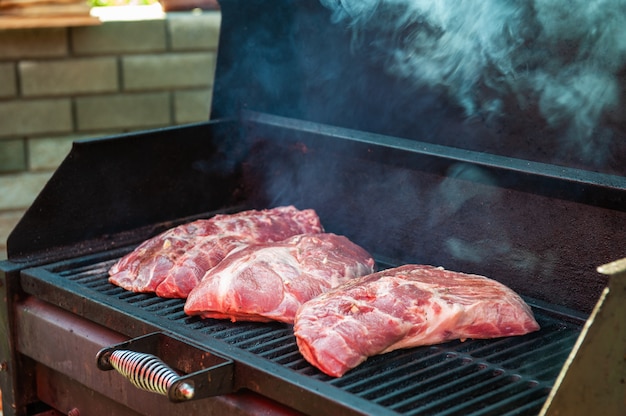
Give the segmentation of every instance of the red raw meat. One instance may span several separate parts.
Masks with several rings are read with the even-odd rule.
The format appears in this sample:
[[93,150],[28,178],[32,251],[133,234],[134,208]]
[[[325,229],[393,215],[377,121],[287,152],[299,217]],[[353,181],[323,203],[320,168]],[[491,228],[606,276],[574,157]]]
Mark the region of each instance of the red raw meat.
[[298,346],[305,359],[328,375],[340,377],[348,370],[357,366],[369,357],[399,349],[440,343],[455,339],[482,339],[525,334],[540,329],[529,306],[512,290],[500,283],[482,276],[454,272],[430,266],[416,265],[405,265],[352,280],[304,304],[296,314],[294,329]]
[[273,320],[292,323],[296,312],[300,305],[314,297],[353,278],[372,273],[375,263],[372,257],[363,249],[345,237],[328,233],[324,234],[294,236],[280,243],[271,243],[248,246],[230,255],[215,268],[207,272],[198,286],[191,291],[185,305],[185,312],[190,315],[200,315],[206,318],[212,318],[263,322]]
[[172,298],[185,298],[193,287],[197,285],[206,271],[214,267],[233,250],[255,243],[281,241],[291,236],[306,233],[318,233],[324,231],[315,210],[298,210],[292,206],[288,206],[259,211],[251,210],[233,214],[221,214],[208,219],[199,220],[173,228],[144,242],[133,251],[122,258],[109,271],[109,281],[128,290],[138,292],[155,292],[158,296]]

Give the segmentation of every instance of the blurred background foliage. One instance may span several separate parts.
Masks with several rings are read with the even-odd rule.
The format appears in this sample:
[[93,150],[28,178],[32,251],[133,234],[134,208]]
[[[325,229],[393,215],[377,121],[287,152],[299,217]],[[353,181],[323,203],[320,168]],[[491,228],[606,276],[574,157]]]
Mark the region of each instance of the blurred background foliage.
[[149,5],[153,4],[158,3],[158,0],[87,0],[88,5],[91,7],[119,6],[134,5]]

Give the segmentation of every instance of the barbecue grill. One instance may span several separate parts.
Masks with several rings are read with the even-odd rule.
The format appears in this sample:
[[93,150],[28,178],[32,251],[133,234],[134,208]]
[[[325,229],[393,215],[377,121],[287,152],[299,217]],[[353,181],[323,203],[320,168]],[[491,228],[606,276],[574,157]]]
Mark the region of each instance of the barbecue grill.
[[[0,263],[2,322],[0,382],[6,415],[69,414],[166,415],[328,415],[467,415],[586,414],[592,409],[603,414],[620,414],[624,409],[626,340],[624,318],[626,267],[622,243],[626,238],[626,179],[620,175],[625,152],[600,168],[560,155],[556,164],[548,152],[558,135],[534,121],[527,131],[495,129],[487,123],[463,123],[461,110],[447,104],[441,92],[405,84],[359,53],[351,29],[331,22],[330,12],[316,0],[296,1],[224,0],[212,119],[204,123],[75,142],[73,149],[8,238],[8,260]],[[116,261],[146,239],[173,226],[211,215],[290,204],[316,210],[327,231],[346,236],[372,253],[379,269],[415,262],[489,276],[518,291],[531,306],[542,330],[524,336],[489,340],[468,340],[396,351],[372,358],[340,378],[328,377],[302,359],[289,324],[232,322],[185,316],[183,300],[129,292],[107,282],[107,271]],[[173,377],[172,383],[112,369],[117,361],[135,364],[144,360]],[[539,149],[521,137],[544,135],[547,144]],[[361,33],[363,43],[376,33]]]

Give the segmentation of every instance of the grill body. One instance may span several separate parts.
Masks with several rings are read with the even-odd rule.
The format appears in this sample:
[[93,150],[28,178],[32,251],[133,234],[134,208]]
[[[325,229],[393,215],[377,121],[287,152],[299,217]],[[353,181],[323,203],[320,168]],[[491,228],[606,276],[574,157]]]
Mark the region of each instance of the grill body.
[[[0,263],[1,298],[0,381],[6,415],[70,413],[133,415],[311,414],[442,415],[537,414],[544,405],[608,281],[596,267],[624,256],[618,242],[626,239],[626,179],[619,174],[620,162],[596,170],[563,158],[556,165],[547,154],[509,131],[497,134],[488,127],[463,124],[457,109],[441,105],[437,93],[421,91],[426,113],[409,104],[417,92],[393,79],[370,62],[353,57],[351,32],[334,24],[321,36],[313,36],[330,15],[317,1],[281,1],[272,9],[263,1],[224,0],[213,117],[204,123],[78,142],[9,237],[7,261]],[[172,226],[211,215],[290,204],[316,210],[327,231],[346,236],[373,254],[380,268],[418,262],[488,276],[518,291],[533,308],[542,330],[522,337],[460,342],[396,351],[373,358],[339,379],[330,378],[309,365],[299,354],[289,325],[205,320],[183,314],[183,301],[127,292],[108,283],[107,270],[115,261],[146,239]],[[153,333],[182,340],[201,357],[216,355],[232,362],[229,387],[216,396],[172,404],[166,397],[139,390],[117,373],[98,370],[95,356],[103,348]],[[196,371],[182,350],[170,346],[158,349],[184,373]]]

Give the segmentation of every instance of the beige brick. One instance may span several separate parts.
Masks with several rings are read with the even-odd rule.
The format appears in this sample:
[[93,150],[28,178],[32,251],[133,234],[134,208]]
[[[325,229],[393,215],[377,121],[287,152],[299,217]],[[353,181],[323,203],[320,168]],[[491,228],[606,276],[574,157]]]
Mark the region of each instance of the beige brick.
[[26,96],[73,94],[107,92],[112,92],[118,90],[118,78],[116,57],[99,57],[91,58],[60,60],[23,61],[19,63],[19,69],[22,94]]
[[179,88],[212,85],[215,71],[215,54],[210,52],[204,53],[180,53],[157,55],[143,55],[127,56],[122,58],[122,73],[124,89],[129,90]]
[[23,139],[11,139],[9,140],[0,140],[0,173],[11,172],[26,170],[26,151]]
[[176,91],[174,95],[174,115],[175,123],[179,124],[199,122],[208,120],[210,115],[212,93],[212,89],[205,89],[201,90],[186,90]]
[[6,244],[8,237],[19,221],[24,214],[24,210],[16,210],[12,211],[0,211],[0,260],[7,259]]
[[53,172],[27,172],[18,174],[6,175],[0,175],[0,210],[14,210],[27,208],[31,205],[36,197],[41,191],[51,176]]
[[31,139],[27,140],[27,146],[29,157],[30,170],[55,170],[65,158],[71,149],[73,141],[82,137],[72,136],[65,136],[61,137],[52,137]]
[[66,99],[22,100],[0,102],[0,137],[5,136],[20,136],[32,134],[59,133],[68,132],[72,130],[72,119],[70,98]]
[[170,48],[173,50],[217,50],[219,39],[219,35],[221,20],[221,13],[218,11],[205,11],[200,14],[186,13],[174,13],[168,14],[167,24],[170,36]]
[[88,97],[80,97],[76,99],[76,112],[79,131],[88,131],[106,129],[135,129],[162,126],[171,124],[170,109],[170,98],[169,93],[163,92],[151,93],[120,95],[111,95]]
[[0,97],[11,97],[17,95],[17,88],[15,72],[14,63],[0,63]]
[[71,29],[72,37],[71,36],[72,51],[78,55],[88,55],[108,53],[115,54],[165,51],[167,46],[166,37],[165,20],[128,21],[110,21],[98,26],[78,27]]
[[0,60],[6,59],[67,56],[68,52],[68,40],[66,28],[48,28],[44,29],[30,29],[8,30],[0,30]]

